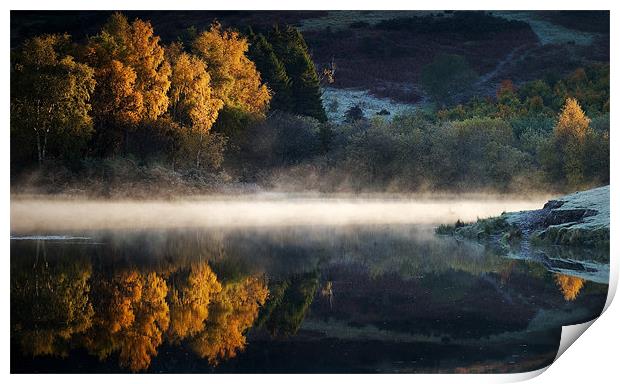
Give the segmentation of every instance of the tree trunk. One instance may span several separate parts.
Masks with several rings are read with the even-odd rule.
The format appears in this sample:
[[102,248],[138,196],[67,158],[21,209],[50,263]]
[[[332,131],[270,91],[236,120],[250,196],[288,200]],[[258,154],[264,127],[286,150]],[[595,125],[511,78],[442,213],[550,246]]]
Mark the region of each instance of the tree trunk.
[[40,136],[38,131],[36,131],[37,150],[38,159],[39,167],[43,166],[42,165],[42,154],[41,147]]
[[200,134],[199,148],[198,148],[196,156],[196,168],[199,168],[200,166],[200,157],[202,149],[203,139],[204,139],[202,134]]
[[42,157],[42,161],[45,161],[46,155],[47,137],[47,131],[45,131],[44,136],[44,140],[42,148],[42,154],[41,159]]

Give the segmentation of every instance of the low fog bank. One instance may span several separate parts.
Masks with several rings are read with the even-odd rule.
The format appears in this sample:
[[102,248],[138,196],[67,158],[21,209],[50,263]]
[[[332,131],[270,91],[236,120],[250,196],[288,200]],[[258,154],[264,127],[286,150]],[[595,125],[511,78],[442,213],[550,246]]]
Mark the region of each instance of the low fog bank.
[[458,219],[466,221],[498,215],[504,212],[538,209],[547,201],[549,196],[541,196],[529,198],[511,198],[507,196],[488,196],[480,195],[456,196],[442,195],[438,196],[374,195],[355,196],[347,195],[292,195],[275,193],[231,197],[217,196],[163,201],[99,200],[21,196],[13,196],[11,200],[11,234],[44,233],[58,233],[64,231],[80,231],[108,229],[151,229],[197,227],[250,227],[307,225],[311,226],[328,225],[335,226],[389,224],[419,224],[434,225],[442,223],[453,223]]

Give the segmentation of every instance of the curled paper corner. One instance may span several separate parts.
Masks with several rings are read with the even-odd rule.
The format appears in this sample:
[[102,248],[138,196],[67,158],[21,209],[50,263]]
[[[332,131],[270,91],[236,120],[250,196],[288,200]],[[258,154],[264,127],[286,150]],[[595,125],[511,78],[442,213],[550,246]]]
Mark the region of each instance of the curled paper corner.
[[543,373],[548,369],[550,365],[546,366],[538,369],[537,370],[519,373],[507,374],[504,378],[503,382],[510,383],[522,382],[530,380],[537,377]]
[[583,323],[565,326],[562,327],[562,330],[559,348],[555,358],[554,357],[554,362],[585,332],[596,320],[596,317],[595,319]]
[[585,323],[563,326],[558,351],[552,363],[537,370],[526,372],[507,375],[505,382],[520,382],[529,380],[539,376],[547,370],[591,325],[598,317]]

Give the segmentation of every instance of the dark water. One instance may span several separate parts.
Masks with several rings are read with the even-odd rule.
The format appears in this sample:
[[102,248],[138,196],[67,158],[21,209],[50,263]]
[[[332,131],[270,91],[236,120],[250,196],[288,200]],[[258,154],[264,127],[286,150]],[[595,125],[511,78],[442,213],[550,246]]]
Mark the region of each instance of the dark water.
[[481,245],[433,235],[430,227],[408,226],[304,227],[265,229],[141,231],[82,233],[73,237],[12,238],[11,245],[11,372],[475,372],[522,372],[540,368],[552,362],[559,345],[561,326],[590,320],[600,314],[606,299],[607,285],[586,280],[577,274],[553,272],[546,263],[518,259]]

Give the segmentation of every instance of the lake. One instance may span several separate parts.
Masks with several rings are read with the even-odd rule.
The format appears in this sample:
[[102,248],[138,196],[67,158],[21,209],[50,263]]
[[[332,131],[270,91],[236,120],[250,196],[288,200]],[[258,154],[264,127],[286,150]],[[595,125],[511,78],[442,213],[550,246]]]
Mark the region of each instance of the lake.
[[[495,247],[433,234],[435,223],[475,218],[476,205],[485,216],[509,210],[541,207],[542,202],[434,202],[389,201],[295,200],[274,213],[278,198],[269,197],[252,203],[235,201],[168,203],[103,203],[67,201],[36,202],[14,199],[11,214],[11,372],[23,372],[289,372],[293,373],[364,372],[521,372],[534,370],[552,363],[559,345],[561,326],[591,320],[601,313],[607,294],[607,280],[570,268]],[[585,250],[554,248],[551,259],[598,260]]]

